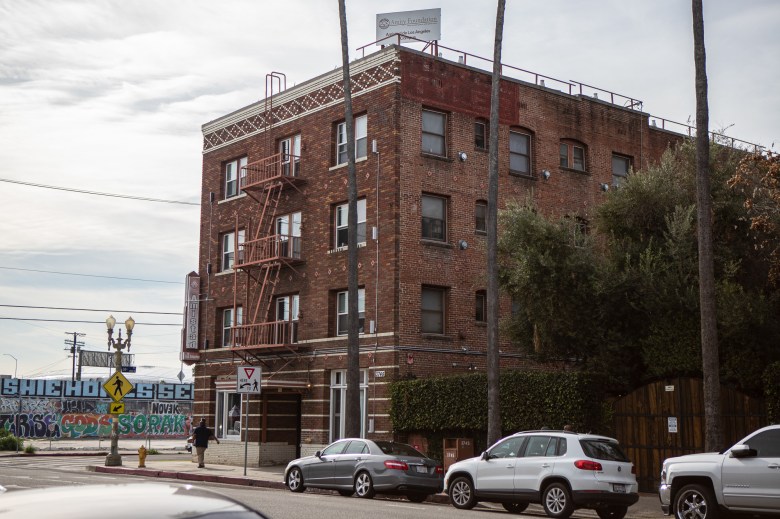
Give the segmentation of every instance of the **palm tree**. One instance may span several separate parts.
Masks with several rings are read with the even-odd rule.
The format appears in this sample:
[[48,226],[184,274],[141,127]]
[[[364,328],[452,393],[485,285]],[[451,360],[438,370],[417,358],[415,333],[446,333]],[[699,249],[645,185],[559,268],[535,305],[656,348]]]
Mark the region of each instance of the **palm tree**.
[[488,401],[488,445],[495,443],[502,435],[499,392],[500,363],[498,339],[498,319],[499,309],[497,255],[497,215],[498,193],[498,154],[499,108],[502,45],[505,5],[505,0],[498,0],[494,46],[489,137],[489,161],[487,231],[487,268],[488,272],[487,303],[488,326],[487,331],[487,367]]
[[349,66],[348,37],[345,0],[339,0],[339,13],[340,19],[345,118],[348,164],[348,292],[348,337],[345,415],[345,437],[361,437],[359,350],[358,282],[357,275],[357,185],[355,160],[354,127]]
[[696,148],[699,279],[703,386],[705,425],[705,450],[710,451],[719,451],[722,447],[722,438],[720,404],[719,360],[716,311],[716,301],[713,260],[712,227],[712,209],[709,170],[708,91],[707,83],[703,12],[702,0],[692,0],[696,102]]

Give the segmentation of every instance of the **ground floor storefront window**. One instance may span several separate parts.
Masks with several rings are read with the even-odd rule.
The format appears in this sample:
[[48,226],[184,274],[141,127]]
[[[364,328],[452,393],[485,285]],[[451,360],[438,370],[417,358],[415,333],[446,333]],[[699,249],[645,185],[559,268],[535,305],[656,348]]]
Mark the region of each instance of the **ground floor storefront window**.
[[[333,370],[331,374],[330,407],[330,441],[332,442],[344,437],[345,427],[345,410],[347,383],[346,378],[347,374],[346,370]],[[365,437],[366,431],[366,403],[368,383],[368,374],[367,370],[361,370],[360,375],[360,413],[361,417],[360,422],[360,437]]]
[[221,439],[240,439],[241,427],[241,395],[235,392],[217,391],[216,431],[216,436]]

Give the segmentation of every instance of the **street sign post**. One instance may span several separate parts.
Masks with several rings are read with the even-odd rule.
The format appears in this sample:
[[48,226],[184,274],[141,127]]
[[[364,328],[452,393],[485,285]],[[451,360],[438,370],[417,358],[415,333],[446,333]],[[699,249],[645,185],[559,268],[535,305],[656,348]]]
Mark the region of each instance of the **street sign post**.
[[[237,369],[237,391],[241,396],[242,402],[242,407],[244,407],[244,394],[261,394],[261,384],[262,372],[261,368],[253,366],[239,366]],[[247,474],[248,441],[248,399],[243,413],[244,421],[243,433],[245,438],[245,449],[244,472],[245,477]]]

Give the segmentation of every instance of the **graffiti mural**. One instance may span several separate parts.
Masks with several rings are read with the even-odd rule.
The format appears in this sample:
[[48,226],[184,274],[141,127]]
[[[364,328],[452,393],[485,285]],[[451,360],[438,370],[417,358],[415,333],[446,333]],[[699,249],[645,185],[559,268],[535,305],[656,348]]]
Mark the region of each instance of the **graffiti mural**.
[[[113,416],[107,412],[112,400],[104,398],[75,398],[72,393],[99,395],[99,393],[76,386],[67,394],[59,390],[61,386],[20,381],[6,384],[5,379],[1,387],[17,389],[22,387],[43,389],[40,391],[5,391],[0,398],[0,427],[19,437],[28,438],[71,439],[110,436]],[[118,429],[121,437],[164,438],[180,438],[190,434],[190,417],[192,413],[192,398],[184,399],[184,395],[192,395],[192,385],[180,384],[161,384],[146,384],[145,394],[150,397],[147,401],[139,397],[126,401],[125,413],[118,416]],[[53,393],[60,398],[41,397],[46,393]],[[54,386],[58,391],[51,391]]]

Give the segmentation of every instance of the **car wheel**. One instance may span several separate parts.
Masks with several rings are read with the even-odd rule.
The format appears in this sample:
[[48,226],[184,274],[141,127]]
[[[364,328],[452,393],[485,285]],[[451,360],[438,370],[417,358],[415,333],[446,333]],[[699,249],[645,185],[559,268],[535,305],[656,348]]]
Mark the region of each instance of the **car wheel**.
[[596,510],[597,514],[600,519],[623,519],[627,513],[628,507],[620,506],[607,506],[609,507],[600,508]]
[[355,491],[358,497],[363,498],[370,499],[374,497],[375,493],[372,480],[370,476],[367,472],[363,471],[356,476],[354,485]]
[[288,472],[287,479],[287,485],[291,492],[302,492],[305,490],[303,477],[300,468],[294,467]]
[[428,497],[427,494],[415,493],[409,493],[411,494],[407,494],[407,499],[411,502],[417,503],[421,503],[425,501]]
[[354,490],[345,490],[341,489],[337,491],[341,496],[348,497],[352,496],[354,494]]
[[542,496],[542,505],[547,516],[556,519],[567,519],[573,513],[574,509],[570,493],[567,486],[561,483],[552,483],[544,489]]
[[457,477],[452,483],[449,490],[450,499],[453,506],[459,509],[470,509],[474,507],[477,502],[472,482],[467,477]]
[[677,494],[674,501],[674,514],[677,519],[717,519],[718,513],[717,504],[712,493],[708,488],[695,484],[684,486]]
[[515,503],[502,503],[502,505],[505,509],[507,511],[515,514],[519,514],[526,510],[528,506],[528,502],[519,502]]

